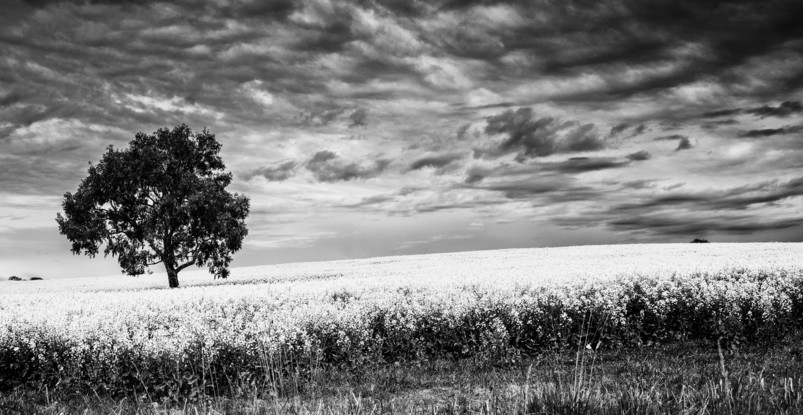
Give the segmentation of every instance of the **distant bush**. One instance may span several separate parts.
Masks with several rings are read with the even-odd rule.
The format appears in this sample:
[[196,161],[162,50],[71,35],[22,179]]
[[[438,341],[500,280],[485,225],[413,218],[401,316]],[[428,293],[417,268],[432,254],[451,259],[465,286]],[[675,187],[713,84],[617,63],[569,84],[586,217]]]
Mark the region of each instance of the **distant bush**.
[[691,242],[694,243],[709,243],[709,241],[705,239],[702,239],[696,238]]
[[16,276],[12,276],[7,280],[12,281],[22,281],[25,280],[21,278]]
[[28,280],[30,281],[34,281],[43,280],[43,278],[39,277],[32,277]]

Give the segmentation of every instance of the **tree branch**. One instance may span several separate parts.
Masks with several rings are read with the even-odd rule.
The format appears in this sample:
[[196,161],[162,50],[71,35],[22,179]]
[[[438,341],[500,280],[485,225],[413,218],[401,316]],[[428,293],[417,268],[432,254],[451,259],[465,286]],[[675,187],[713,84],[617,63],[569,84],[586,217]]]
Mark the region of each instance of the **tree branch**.
[[176,272],[178,272],[194,264],[195,263],[194,259],[192,260],[180,265],[176,268]]
[[[214,240],[215,239],[210,237],[203,240],[198,243],[196,249],[191,253],[191,259],[187,262],[181,265],[177,268],[177,272],[189,266],[194,264],[197,257],[204,243]],[[190,256],[188,255],[185,257],[189,258]]]

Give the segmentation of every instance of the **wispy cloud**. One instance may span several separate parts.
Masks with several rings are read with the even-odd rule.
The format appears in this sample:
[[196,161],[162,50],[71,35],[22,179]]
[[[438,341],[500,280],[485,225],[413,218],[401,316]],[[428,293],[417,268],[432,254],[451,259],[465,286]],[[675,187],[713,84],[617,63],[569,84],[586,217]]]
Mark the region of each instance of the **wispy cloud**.
[[298,164],[296,161],[291,160],[282,163],[274,167],[260,167],[242,176],[244,179],[248,180],[253,177],[258,176],[263,177],[269,181],[283,181],[295,175]]

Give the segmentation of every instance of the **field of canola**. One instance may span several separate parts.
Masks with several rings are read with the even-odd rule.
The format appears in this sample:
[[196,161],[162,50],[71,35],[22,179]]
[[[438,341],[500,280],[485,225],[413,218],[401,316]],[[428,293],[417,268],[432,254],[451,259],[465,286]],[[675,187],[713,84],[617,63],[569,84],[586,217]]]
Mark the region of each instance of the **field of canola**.
[[235,268],[229,280],[216,280],[201,271],[180,274],[182,289],[168,290],[163,273],[140,277],[112,277],[0,283],[0,391],[20,386],[123,394],[132,392],[174,396],[272,385],[289,376],[301,379],[317,370],[340,369],[442,358],[510,359],[551,349],[577,347],[578,341],[608,348],[691,339],[755,341],[773,339],[803,322],[803,244],[661,244],[657,245],[620,245],[485,251]]

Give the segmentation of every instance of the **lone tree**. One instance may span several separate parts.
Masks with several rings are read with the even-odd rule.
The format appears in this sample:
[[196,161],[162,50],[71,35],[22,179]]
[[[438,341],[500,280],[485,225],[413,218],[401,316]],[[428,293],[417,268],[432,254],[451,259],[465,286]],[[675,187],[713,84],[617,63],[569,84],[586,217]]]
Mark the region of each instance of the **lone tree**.
[[178,272],[192,265],[206,266],[215,277],[226,278],[233,253],[241,249],[247,230],[244,222],[249,212],[249,198],[225,190],[232,180],[232,174],[224,172],[225,166],[218,154],[222,146],[208,130],[193,134],[187,125],[181,124],[173,129],[161,128],[152,135],[137,133],[127,149],[117,150],[110,145],[99,164],[88,169],[89,175],[80,184],[75,194],[65,193],[62,205],[65,214],[57,213],[60,232],[70,240],[73,254],[84,253],[93,258],[104,243],[104,256],[116,255],[123,271],[130,275],[141,275],[152,265],[162,263],[166,269],[170,288],[179,287]]

